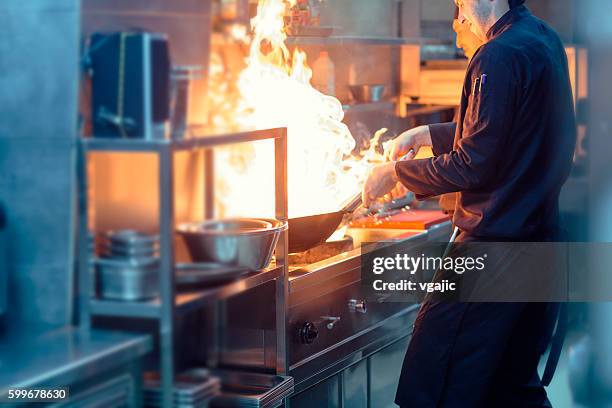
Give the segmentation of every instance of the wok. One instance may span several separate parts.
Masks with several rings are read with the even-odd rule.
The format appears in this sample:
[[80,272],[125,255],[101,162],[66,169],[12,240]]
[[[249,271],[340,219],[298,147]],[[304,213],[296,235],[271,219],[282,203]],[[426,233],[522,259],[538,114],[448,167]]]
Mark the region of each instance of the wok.
[[361,204],[361,192],[352,198],[340,211],[288,219],[288,253],[302,252],[312,248],[325,242],[339,226],[345,214],[354,212]]

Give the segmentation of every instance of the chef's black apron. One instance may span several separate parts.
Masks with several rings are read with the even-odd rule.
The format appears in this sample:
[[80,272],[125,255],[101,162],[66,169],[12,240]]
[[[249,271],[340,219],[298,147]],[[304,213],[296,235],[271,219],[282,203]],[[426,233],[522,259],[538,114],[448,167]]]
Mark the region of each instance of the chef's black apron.
[[[551,406],[537,372],[538,364],[550,341],[559,308],[557,303],[470,303],[452,302],[447,299],[439,299],[434,295],[429,295],[422,304],[415,322],[412,338],[405,357],[396,398],[396,402],[402,407],[426,408],[430,407],[459,408],[486,407],[546,407]],[[514,266],[511,261],[504,261],[504,253],[497,253],[496,257],[508,269],[495,271],[502,275],[511,273]],[[433,281],[451,278],[447,273],[439,271]],[[474,240],[464,234],[459,236],[458,242],[468,242]],[[507,253],[509,259],[515,256],[510,248]],[[452,248],[447,257],[454,257]]]

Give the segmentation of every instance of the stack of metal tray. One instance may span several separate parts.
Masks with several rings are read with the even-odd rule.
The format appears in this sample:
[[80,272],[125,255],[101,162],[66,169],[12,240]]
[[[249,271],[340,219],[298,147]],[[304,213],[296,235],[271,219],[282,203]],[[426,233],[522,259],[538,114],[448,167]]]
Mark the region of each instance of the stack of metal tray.
[[[204,408],[209,406],[209,402],[212,397],[218,394],[221,388],[220,379],[211,375],[209,370],[203,369],[193,369],[180,374],[176,377],[173,392],[173,407],[178,408]],[[158,373],[146,373],[144,380],[144,407],[163,407],[160,378]]]
[[211,370],[212,375],[220,378],[222,384],[221,393],[210,401],[210,408],[250,407],[257,408],[273,408],[282,405],[284,399],[290,396],[294,390],[294,381],[292,377],[251,373],[236,372],[220,370]]

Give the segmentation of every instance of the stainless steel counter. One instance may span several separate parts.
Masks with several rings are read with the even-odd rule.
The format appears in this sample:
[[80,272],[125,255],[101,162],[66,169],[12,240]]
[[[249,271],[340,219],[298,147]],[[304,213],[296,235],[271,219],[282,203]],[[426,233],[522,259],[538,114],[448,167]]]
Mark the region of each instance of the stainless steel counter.
[[[290,267],[289,288],[290,296],[295,297],[298,292],[313,286],[320,286],[332,289],[337,286],[329,284],[340,276],[349,273],[357,273],[355,279],[360,280],[360,273],[362,249],[362,243],[385,242],[392,244],[400,241],[409,244],[419,245],[428,242],[446,242],[450,238],[451,226],[450,221],[433,226],[428,230],[367,229],[361,229],[349,230],[347,234],[353,238],[356,248],[316,263],[301,267]],[[399,236],[404,237],[398,240]]]
[[150,335],[138,335],[121,332],[113,332],[96,330],[86,331],[69,327],[32,337],[29,333],[18,333],[8,334],[0,341],[0,398],[4,397],[9,387],[65,387],[88,379],[140,358],[152,349],[152,341]]

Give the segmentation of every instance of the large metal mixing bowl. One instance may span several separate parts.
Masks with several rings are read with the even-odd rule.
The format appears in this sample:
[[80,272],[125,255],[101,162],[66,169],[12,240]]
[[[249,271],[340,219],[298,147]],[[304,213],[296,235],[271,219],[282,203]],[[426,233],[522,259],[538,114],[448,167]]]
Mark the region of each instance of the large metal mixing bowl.
[[243,267],[253,270],[265,269],[270,263],[280,232],[287,229],[287,222],[282,222],[274,219],[252,218],[235,218],[237,219],[217,220],[182,224],[177,229],[178,233],[183,237],[193,261],[198,262],[214,262],[229,265]]

